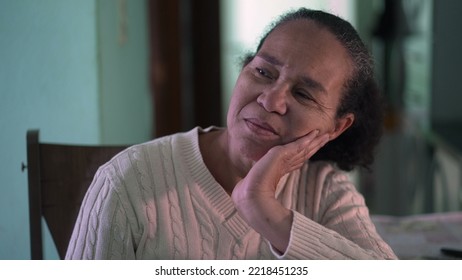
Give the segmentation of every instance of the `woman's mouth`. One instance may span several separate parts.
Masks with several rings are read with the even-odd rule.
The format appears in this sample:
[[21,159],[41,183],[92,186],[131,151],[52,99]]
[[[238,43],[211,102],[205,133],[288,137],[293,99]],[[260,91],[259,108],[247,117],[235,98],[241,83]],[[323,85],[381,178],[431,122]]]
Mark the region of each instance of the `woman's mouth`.
[[244,120],[248,128],[255,133],[264,136],[270,136],[275,137],[273,136],[278,136],[278,134],[274,128],[270,125],[267,123],[255,118],[248,118]]

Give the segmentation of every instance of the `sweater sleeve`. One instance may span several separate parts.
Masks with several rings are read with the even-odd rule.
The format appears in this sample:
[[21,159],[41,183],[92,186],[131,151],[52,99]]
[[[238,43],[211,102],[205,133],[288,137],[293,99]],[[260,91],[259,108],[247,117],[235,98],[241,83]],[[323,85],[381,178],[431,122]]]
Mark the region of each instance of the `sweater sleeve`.
[[328,176],[317,187],[322,189],[319,204],[318,219],[314,220],[299,212],[293,210],[293,221],[288,248],[284,254],[279,254],[272,248],[273,252],[278,258],[287,259],[396,259],[395,255],[391,249],[378,234],[370,218],[368,209],[363,198],[348,180],[346,174],[333,172]]
[[66,259],[135,259],[135,252],[131,236],[131,232],[127,217],[123,208],[118,194],[113,186],[113,183],[104,171],[104,169],[100,169],[97,173],[82,203],[81,208],[71,238],[66,255]]

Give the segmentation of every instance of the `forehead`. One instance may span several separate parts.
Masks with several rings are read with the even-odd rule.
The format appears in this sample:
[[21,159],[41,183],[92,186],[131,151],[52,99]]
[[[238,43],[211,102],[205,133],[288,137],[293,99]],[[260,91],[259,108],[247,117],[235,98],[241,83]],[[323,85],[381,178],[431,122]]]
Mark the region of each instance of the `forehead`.
[[313,77],[324,81],[324,83],[344,82],[350,75],[352,68],[352,61],[346,49],[328,29],[311,20],[301,19],[303,20],[294,20],[283,24],[275,28],[268,36],[256,56],[269,56],[273,57],[280,62],[281,66],[294,71],[303,72]]
[[274,27],[270,32],[267,37],[269,40],[271,37],[285,35],[289,36],[302,37],[309,37],[325,35],[330,35],[331,39],[335,40],[335,36],[331,33],[329,29],[321,24],[311,19],[297,19],[284,22]]

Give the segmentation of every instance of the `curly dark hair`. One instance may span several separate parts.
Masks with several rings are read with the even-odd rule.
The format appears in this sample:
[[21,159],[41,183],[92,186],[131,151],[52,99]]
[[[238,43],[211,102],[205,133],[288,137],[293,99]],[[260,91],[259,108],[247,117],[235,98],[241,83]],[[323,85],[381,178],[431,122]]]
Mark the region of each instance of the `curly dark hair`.
[[350,23],[332,14],[322,11],[301,8],[282,15],[277,21],[272,24],[259,43],[256,52],[245,56],[243,60],[243,65],[247,65],[255,56],[262,46],[269,34],[278,27],[286,23],[297,20],[311,20],[330,31],[346,49],[353,63],[353,72],[345,83],[341,101],[336,113],[337,119],[349,113],[355,114],[353,125],[338,137],[331,141],[316,153],[310,160],[323,160],[335,162],[339,168],[349,171],[358,166],[368,168],[373,163],[375,148],[381,139],[383,128],[383,102],[374,75],[373,59],[357,32]]

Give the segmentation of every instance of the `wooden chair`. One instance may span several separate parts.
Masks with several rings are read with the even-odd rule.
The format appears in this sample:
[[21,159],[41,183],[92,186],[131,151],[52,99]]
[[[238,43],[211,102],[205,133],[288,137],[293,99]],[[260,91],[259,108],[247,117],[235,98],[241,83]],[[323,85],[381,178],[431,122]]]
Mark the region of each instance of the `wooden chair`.
[[28,130],[27,135],[27,162],[29,193],[29,205],[30,225],[31,259],[43,259],[42,222],[42,216],[48,226],[60,258],[64,258],[82,200],[99,166],[105,163],[127,146],[98,146],[66,145],[46,143],[39,143],[39,130]]

